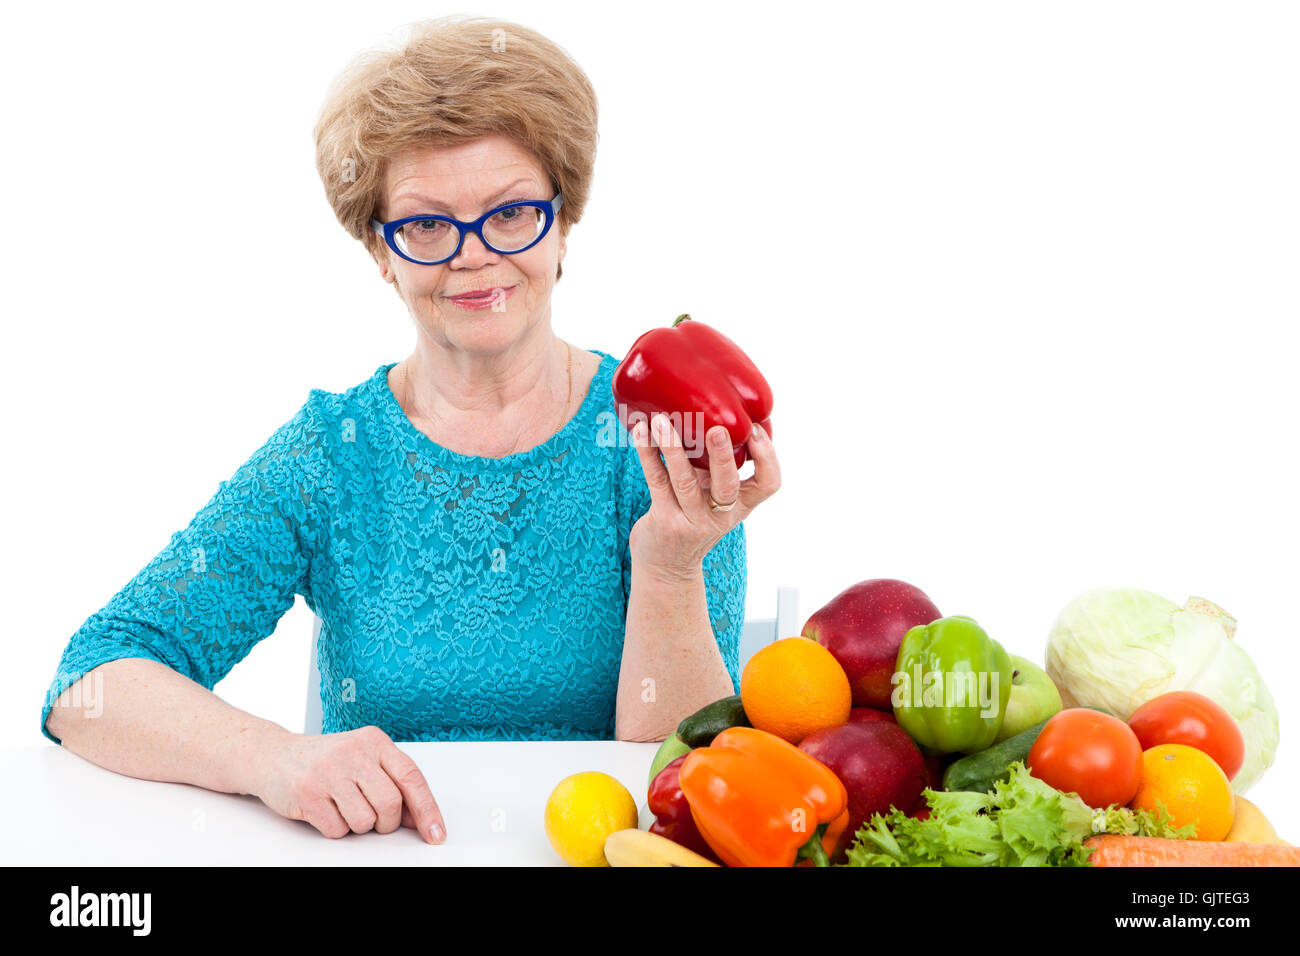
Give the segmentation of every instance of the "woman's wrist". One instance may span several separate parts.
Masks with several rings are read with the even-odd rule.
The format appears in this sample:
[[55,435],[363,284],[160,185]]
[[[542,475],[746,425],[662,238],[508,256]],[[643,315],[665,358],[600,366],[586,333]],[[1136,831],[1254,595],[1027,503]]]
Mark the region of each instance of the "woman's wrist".
[[281,746],[298,735],[281,726],[265,720],[259,724],[238,730],[232,740],[227,756],[236,792],[262,797],[266,790],[269,777],[279,763],[275,755]]
[[703,566],[702,559],[683,564],[647,558],[638,558],[632,555],[632,573],[634,577],[639,573],[652,580],[668,584],[689,584],[703,578]]
[[691,583],[703,577],[703,557],[676,557],[672,558],[650,553],[643,546],[638,548],[637,529],[634,525],[629,540],[629,550],[633,576],[643,575],[655,581],[673,584]]

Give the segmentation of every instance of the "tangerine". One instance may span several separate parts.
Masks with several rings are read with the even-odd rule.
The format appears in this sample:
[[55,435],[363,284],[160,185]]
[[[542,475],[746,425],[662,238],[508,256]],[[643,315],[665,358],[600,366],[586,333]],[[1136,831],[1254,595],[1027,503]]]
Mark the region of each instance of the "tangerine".
[[808,735],[819,730],[847,723],[852,708],[852,692],[848,677],[836,658],[822,644],[805,637],[797,636],[776,641],[755,653],[746,664],[741,676],[740,687],[741,702],[747,718],[753,727],[772,733],[797,746]]
[[1184,744],[1163,744],[1144,750],[1142,780],[1136,795],[1128,807],[1155,811],[1159,802],[1170,813],[1174,827],[1196,824],[1196,839],[1203,841],[1223,841],[1231,829],[1234,816],[1234,795],[1227,777],[1216,761],[1203,751]]

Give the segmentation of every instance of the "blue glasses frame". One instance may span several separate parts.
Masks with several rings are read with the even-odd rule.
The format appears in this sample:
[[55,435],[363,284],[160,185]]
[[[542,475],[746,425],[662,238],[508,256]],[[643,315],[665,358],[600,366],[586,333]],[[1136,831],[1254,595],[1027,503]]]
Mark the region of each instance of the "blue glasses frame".
[[[451,217],[433,214],[419,214],[384,223],[375,218],[369,220],[375,232],[382,236],[387,246],[400,257],[415,264],[426,265],[435,265],[447,262],[459,255],[467,233],[474,233],[487,249],[499,254],[512,255],[526,250],[542,240],[549,231],[563,202],[562,192],[549,201],[517,201],[493,208],[472,222],[465,222]],[[433,261],[415,259],[400,249],[395,240],[396,231],[408,222],[435,220],[450,223],[458,229],[458,239],[454,252],[444,259]],[[490,217],[503,210],[525,206],[539,208],[545,215],[545,223],[535,239],[522,248],[508,251],[496,249],[484,237],[482,227]]]

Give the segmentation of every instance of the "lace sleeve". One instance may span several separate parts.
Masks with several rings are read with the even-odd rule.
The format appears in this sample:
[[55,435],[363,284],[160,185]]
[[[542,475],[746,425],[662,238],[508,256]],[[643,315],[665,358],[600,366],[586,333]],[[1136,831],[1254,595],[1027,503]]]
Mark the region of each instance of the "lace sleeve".
[[308,598],[308,567],[319,543],[318,491],[323,475],[324,441],[322,430],[308,402],[269,438],[216,492],[185,529],[174,534],[167,545],[99,611],[86,620],[67,645],[45,699],[41,727],[46,737],[61,744],[44,726],[58,695],[95,667],[115,659],[140,657],[159,661],[210,690],[269,633],[300,592]]
[[[739,693],[739,647],[744,624],[747,581],[747,559],[745,529],[742,521],[719,540],[704,558],[703,563],[707,602],[712,627],[724,662],[731,677],[735,693]],[[632,525],[649,510],[651,502],[648,489],[635,446],[629,446],[629,457],[624,464],[622,498],[624,503],[622,568],[625,605],[631,589],[631,562],[628,547],[628,536]]]
[[722,656],[732,680],[734,693],[739,693],[739,649],[744,623],[747,583],[747,556],[744,523],[740,522],[719,540],[705,557],[703,565],[709,614]]

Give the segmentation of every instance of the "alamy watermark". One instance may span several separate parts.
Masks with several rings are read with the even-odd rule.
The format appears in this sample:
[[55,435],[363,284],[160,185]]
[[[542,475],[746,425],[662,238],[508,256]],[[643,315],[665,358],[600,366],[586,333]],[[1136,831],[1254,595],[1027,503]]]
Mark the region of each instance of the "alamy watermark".
[[135,936],[148,936],[151,930],[151,896],[150,892],[114,893],[83,893],[78,885],[73,884],[68,893],[56,893],[51,898],[50,925],[57,927],[129,927]]
[[[645,423],[649,435],[650,417],[646,412],[630,409],[621,402],[616,411],[604,411],[595,416],[599,426],[596,437],[597,447],[629,447],[637,444],[631,432],[639,422]],[[675,444],[679,440],[682,447],[700,455],[705,454],[706,427],[703,412],[660,412],[676,432],[678,439],[669,439]]]
[[913,667],[911,673],[897,670],[890,679],[894,687],[890,701],[894,708],[906,706],[934,708],[941,707],[979,707],[981,717],[990,718],[996,716],[999,710],[999,688],[1000,674],[995,671],[967,671],[947,672],[935,670],[924,672],[918,662]]
[[56,707],[81,708],[86,718],[96,718],[103,715],[103,676],[98,670],[94,670],[57,694],[52,688],[47,694],[51,708]]

